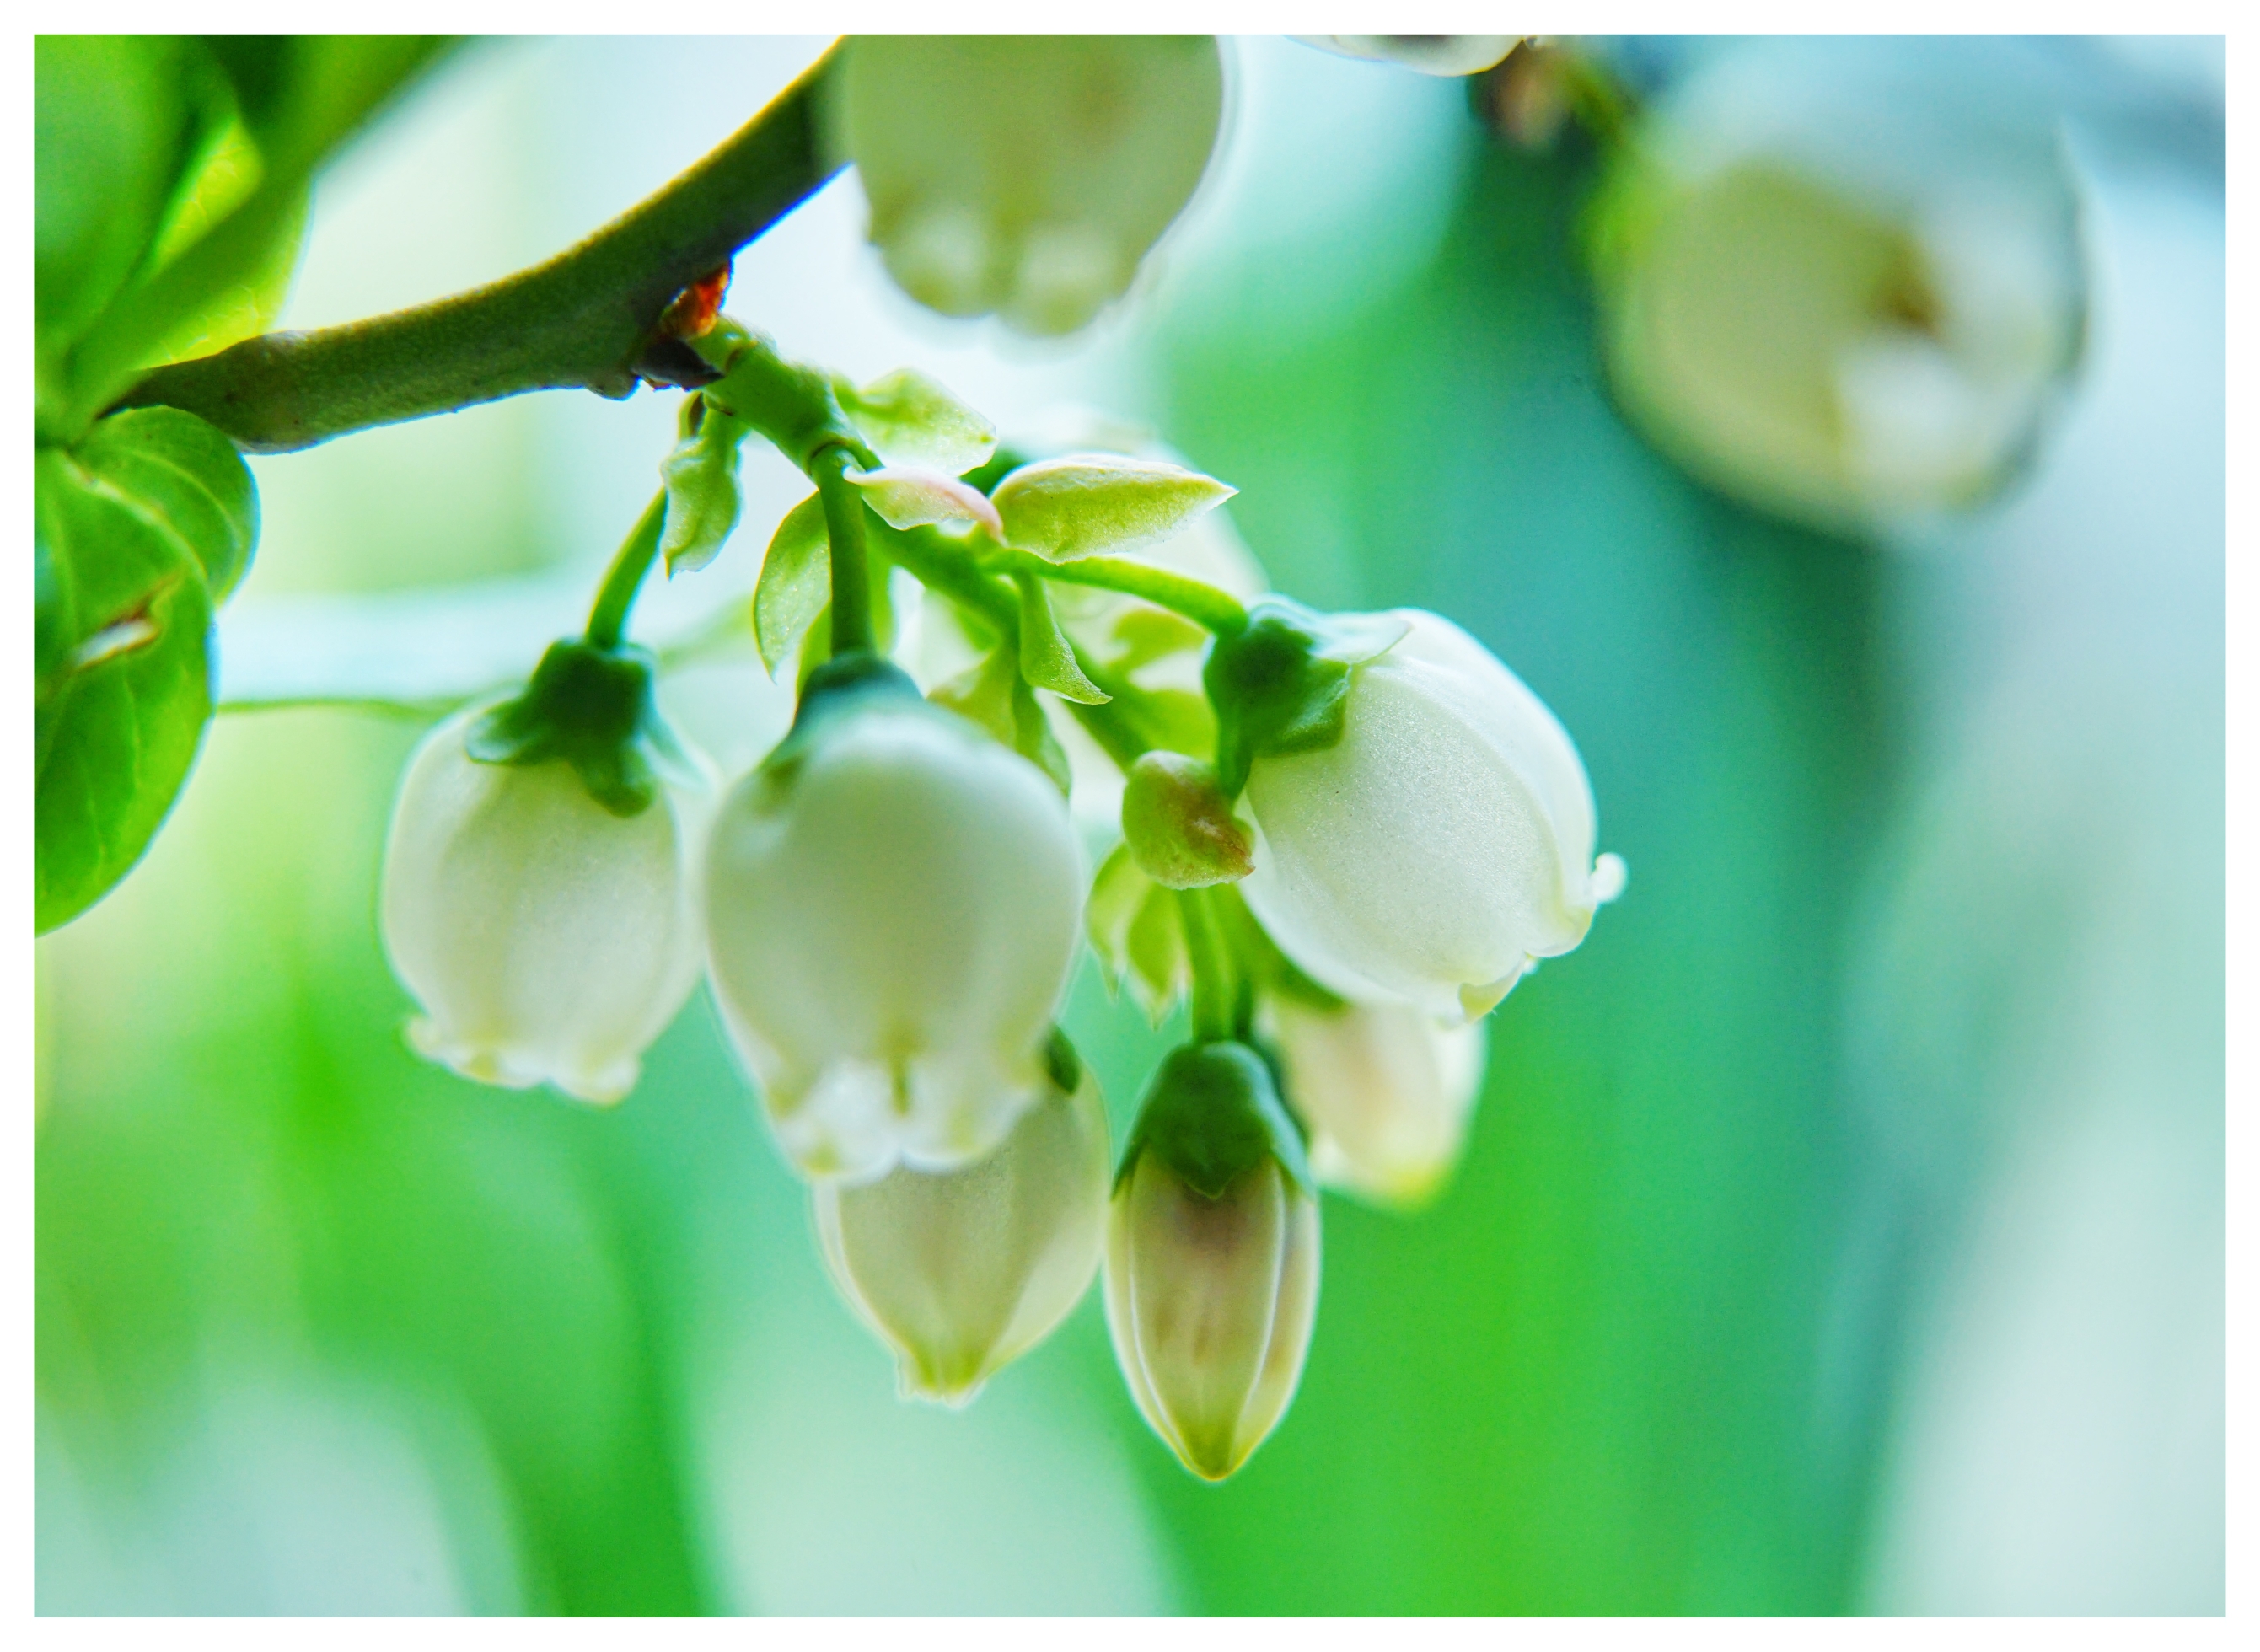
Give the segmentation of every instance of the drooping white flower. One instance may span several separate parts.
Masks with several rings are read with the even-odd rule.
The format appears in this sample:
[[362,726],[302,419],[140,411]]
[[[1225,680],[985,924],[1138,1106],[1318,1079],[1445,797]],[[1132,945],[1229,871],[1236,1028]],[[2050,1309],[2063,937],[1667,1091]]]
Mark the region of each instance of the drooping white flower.
[[960,719],[922,703],[903,678],[898,697],[872,695],[792,739],[727,797],[711,836],[706,898],[712,977],[726,1023],[758,1079],[778,1141],[805,1175],[868,1180],[904,1163],[927,1169],[954,1169],[991,1151],[1044,1088],[1041,1048],[1076,953],[1084,870],[1062,796],[1039,769]]
[[1083,1295],[1100,1262],[1110,1169],[1105,1115],[1095,1074],[1084,1066],[1072,1092],[1055,1087],[1028,1107],[996,1151],[959,1169],[938,1172],[900,1167],[878,1180],[855,1185],[819,1181],[811,1195],[824,1254],[839,1289],[898,1355],[902,1391],[960,1406],[970,1402],[991,1375],[1046,1337]]
[[1296,40],[1338,55],[1391,64],[1434,76],[1460,77],[1482,72],[1496,66],[1528,36],[1521,35],[1294,35]]
[[1433,1195],[1459,1156],[1484,1062],[1485,1024],[1480,1019],[1449,1027],[1409,1005],[1319,1006],[1282,995],[1267,1002],[1262,1027],[1282,1060],[1286,1099],[1313,1131],[1309,1156],[1320,1182],[1390,1205],[1417,1206]]
[[1260,1056],[1241,1044],[1215,1043],[1181,1048],[1164,1060],[1112,1198],[1108,1221],[1105,1300],[1116,1355],[1142,1414],[1190,1470],[1209,1480],[1234,1473],[1281,1419],[1298,1384],[1313,1327],[1319,1288],[1320,1238],[1317,1200],[1305,1182],[1299,1149]]
[[1656,442],[1706,481],[1767,508],[1837,529],[1977,504],[2013,476],[2068,383],[2084,340],[2085,280],[2078,210],[2052,107],[2014,48],[1996,41],[1758,41],[1725,52],[1656,104],[1627,147],[1598,214],[1595,243],[1607,359],[1621,404]]
[[616,1102],[634,1085],[643,1049],[671,1022],[696,981],[701,943],[694,895],[695,832],[707,805],[695,789],[662,785],[651,805],[626,819],[600,806],[567,762],[511,764],[474,761],[465,741],[484,712],[461,712],[433,731],[409,762],[391,822],[381,896],[381,928],[390,964],[426,1012],[408,1030],[418,1052],[484,1082],[519,1088],[546,1082],[585,1101]]
[[1205,168],[1221,118],[1224,78],[1216,42],[1207,36],[858,36],[846,49],[826,117],[832,151],[855,164],[870,205],[870,236],[895,281],[915,299],[948,316],[996,313],[1018,332],[1047,335],[1075,331],[1128,288],[1142,257],[1188,201]]
[[1351,666],[1341,738],[1322,748],[1255,757],[1245,792],[1258,833],[1254,873],[1240,885],[1247,902],[1289,958],[1324,987],[1355,1002],[1411,1002],[1433,1017],[1452,1022],[1488,1012],[1538,960],[1571,951],[1583,939],[1596,906],[1618,892],[1624,869],[1614,855],[1594,861],[1595,810],[1585,770],[1568,734],[1539,698],[1482,645],[1450,622],[1422,610],[1397,610],[1384,618],[1407,628],[1384,652]]

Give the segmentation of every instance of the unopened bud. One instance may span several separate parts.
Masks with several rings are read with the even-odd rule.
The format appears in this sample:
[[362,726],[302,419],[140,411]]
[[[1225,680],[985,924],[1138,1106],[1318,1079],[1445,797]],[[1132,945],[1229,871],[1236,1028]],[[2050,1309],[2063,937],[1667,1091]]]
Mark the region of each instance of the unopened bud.
[[1191,889],[1232,882],[1248,876],[1253,869],[1253,841],[1219,790],[1212,766],[1181,754],[1155,750],[1141,756],[1127,773],[1121,812],[1122,828],[1133,858],[1151,880],[1169,889]]
[[1298,1384],[1314,1321],[1320,1272],[1320,1213],[1303,1168],[1301,1147],[1261,1056],[1239,1043],[1210,1043],[1174,1051],[1156,1076],[1113,1196],[1107,1232],[1106,1306],[1117,1356],[1141,1412],[1191,1470],[1218,1481],[1237,1470],[1282,1417]]

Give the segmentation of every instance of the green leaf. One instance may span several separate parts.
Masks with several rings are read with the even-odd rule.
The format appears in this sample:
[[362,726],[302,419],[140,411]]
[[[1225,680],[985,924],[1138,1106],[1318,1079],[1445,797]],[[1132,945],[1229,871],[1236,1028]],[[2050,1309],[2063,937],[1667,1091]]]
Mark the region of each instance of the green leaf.
[[1110,697],[1090,682],[1079,666],[1073,649],[1058,626],[1041,579],[1025,573],[1013,576],[1020,597],[1019,667],[1028,684],[1060,694],[1062,697],[1084,704],[1105,704]]
[[986,418],[962,403],[940,383],[910,368],[901,368],[859,390],[841,381],[834,384],[839,401],[861,435],[889,466],[935,470],[956,477],[986,461],[996,447],[995,429]]
[[660,467],[668,500],[660,549],[669,574],[702,569],[712,561],[737,524],[742,502],[739,476],[740,447],[750,427],[693,395],[685,398],[683,432],[675,449]]
[[1005,525],[1006,543],[1058,561],[1137,550],[1170,538],[1237,490],[1212,478],[1166,462],[1107,454],[1073,454],[1025,465],[1000,482],[991,497]]
[[788,512],[777,527],[766,551],[754,600],[754,622],[757,646],[765,666],[774,678],[794,653],[817,617],[828,606],[830,593],[829,544],[820,494],[812,494]]
[[35,590],[43,609],[34,630],[45,645],[35,719],[35,927],[41,933],[68,921],[105,894],[138,861],[170,808],[191,765],[211,711],[208,641],[212,611],[197,557],[165,518],[115,484],[51,449],[36,461]]
[[66,345],[92,321],[141,265],[197,147],[202,89],[191,84],[192,49],[169,37],[40,35],[34,38],[34,335],[42,358]]
[[[146,255],[165,226],[157,220],[140,225],[132,280],[107,292],[99,312],[79,311],[68,355],[47,374],[47,427],[74,432],[172,350],[226,333],[267,310],[287,275],[304,219],[308,186],[318,168],[410,79],[427,68],[449,42],[439,36],[294,36],[280,47],[232,48],[218,56],[197,42],[175,41],[168,62],[177,78],[174,101],[185,99],[222,125],[239,111],[260,164],[257,187],[161,267]],[[56,170],[69,173],[70,161],[59,154]],[[173,175],[178,182],[188,167],[183,156]]]
[[1101,964],[1110,990],[1119,992],[1126,983],[1155,1026],[1162,1024],[1190,983],[1190,965],[1176,892],[1160,887],[1139,868],[1126,844],[1116,846],[1095,876],[1085,911],[1085,932]]
[[75,452],[78,462],[160,518],[198,561],[213,603],[225,601],[248,568],[258,536],[260,506],[249,469],[228,438],[196,415],[168,406],[124,411],[102,420]]

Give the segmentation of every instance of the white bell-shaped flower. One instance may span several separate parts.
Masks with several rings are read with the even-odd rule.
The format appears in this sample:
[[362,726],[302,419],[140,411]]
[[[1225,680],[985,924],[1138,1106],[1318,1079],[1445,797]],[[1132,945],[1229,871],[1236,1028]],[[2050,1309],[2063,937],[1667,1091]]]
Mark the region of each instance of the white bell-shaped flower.
[[1613,855],[1594,862],[1595,809],[1585,770],[1567,733],[1537,697],[1483,646],[1452,623],[1425,611],[1397,610],[1387,618],[1409,627],[1386,651],[1351,667],[1341,739],[1325,748],[1255,757],[1245,792],[1258,833],[1254,873],[1239,887],[1280,948],[1318,983],[1353,1002],[1407,1001],[1439,1019],[1455,1022],[1488,1012],[1539,959],[1571,951],[1583,939],[1596,907],[1620,888],[1624,867]]
[[1084,1294],[1101,1259],[1110,1169],[1106,1119],[1095,1075],[1085,1066],[1072,1092],[1055,1088],[1028,1107],[995,1152],[957,1170],[930,1171],[902,1166],[876,1181],[854,1184],[821,1181],[812,1190],[813,1210],[825,1255],[837,1287],[898,1355],[902,1392],[958,1405],[969,1404],[991,1376],[1047,1336]]
[[1319,1181],[1366,1198],[1401,1207],[1418,1206],[1432,1197],[1457,1161],[1484,1066],[1485,1024],[1479,1019],[1450,1027],[1408,1005],[1345,1005],[1325,1008],[1284,995],[1266,1002],[1262,1027],[1283,1062],[1286,1100],[1312,1129],[1309,1159]]
[[962,719],[918,701],[905,679],[901,699],[871,699],[791,740],[729,794],[712,833],[706,892],[711,973],[722,1017],[757,1078],[779,1143],[805,1175],[869,1180],[904,1163],[927,1169],[953,1169],[992,1151],[1044,1086],[1041,1048],[1076,951],[1085,867],[1061,795],[1040,770]]
[[1480,73],[1496,66],[1529,36],[1519,35],[1305,35],[1291,38],[1336,55],[1392,64],[1436,77],[1459,77]]
[[1604,342],[1620,403],[1656,442],[1703,479],[1758,504],[1836,529],[1971,505],[2013,475],[2066,384],[2082,348],[2085,278],[2078,203],[2059,133],[2060,110],[2037,80],[2031,53],[1996,41],[1774,39],[1724,50],[1656,102],[1627,147],[1595,219]]
[[547,1082],[584,1101],[616,1102],[635,1084],[642,1050],[671,1022],[697,980],[701,941],[693,890],[694,837],[706,803],[695,788],[661,785],[651,805],[625,819],[599,805],[565,761],[513,765],[474,761],[465,741],[482,712],[466,712],[436,727],[410,760],[391,822],[381,893],[381,932],[393,969],[425,1009],[408,1031],[418,1051],[483,1082],[519,1088]]
[[1185,204],[1205,171],[1222,115],[1223,68],[1214,38],[1150,36],[859,36],[847,47],[826,110],[828,146],[855,165],[870,206],[869,234],[893,279],[916,300],[947,315],[970,317],[995,311],[1015,330],[1045,336],[1075,331],[1127,289],[1147,252]]

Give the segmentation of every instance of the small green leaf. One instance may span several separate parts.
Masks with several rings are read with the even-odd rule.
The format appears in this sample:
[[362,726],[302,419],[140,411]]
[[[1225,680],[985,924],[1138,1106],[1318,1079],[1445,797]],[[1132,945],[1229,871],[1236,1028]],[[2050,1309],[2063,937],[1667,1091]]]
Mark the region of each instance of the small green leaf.
[[1085,912],[1086,933],[1101,964],[1110,990],[1118,991],[1126,983],[1154,1026],[1162,1025],[1190,983],[1191,971],[1176,893],[1158,885],[1141,869],[1126,844],[1118,846],[1101,865],[1093,881]]
[[1237,490],[1211,477],[1166,462],[1108,454],[1073,454],[1025,465],[1000,482],[991,497],[1004,523],[1006,543],[1058,561],[1137,550],[1172,537]]
[[1126,844],[1121,844],[1110,854],[1095,875],[1085,908],[1085,929],[1111,991],[1119,991],[1130,971],[1129,928],[1153,883],[1137,866]]
[[1110,697],[1090,682],[1078,664],[1073,650],[1053,614],[1042,580],[1023,572],[1013,576],[1020,596],[1019,660],[1021,674],[1032,686],[1047,689],[1080,704],[1106,704]]
[[766,551],[754,600],[754,622],[757,646],[765,666],[775,678],[802,641],[815,619],[828,605],[830,595],[829,543],[820,494],[812,494],[788,512],[777,527]]
[[898,530],[954,522],[972,523],[986,529],[992,537],[1001,536],[1002,524],[991,502],[976,488],[936,471],[911,471],[883,468],[869,472],[849,469],[845,478],[861,490],[866,504],[888,526]]
[[740,447],[750,428],[742,422],[705,404],[696,394],[686,397],[678,444],[660,467],[668,500],[660,550],[669,574],[702,569],[713,561],[738,522],[742,502],[739,475]]
[[225,602],[248,568],[259,533],[259,508],[255,487],[248,468],[229,440],[213,426],[190,413],[165,406],[116,413],[98,423],[75,452],[79,463],[159,516],[198,560],[213,602]]
[[208,640],[212,611],[197,558],[165,519],[112,484],[51,449],[35,462],[35,595],[44,597],[47,676],[39,683],[35,722],[35,928],[43,933],[75,918],[110,890],[138,861],[179,794],[211,713]]
[[996,447],[995,430],[986,418],[961,402],[940,383],[910,368],[901,368],[859,390],[842,382],[834,382],[839,400],[861,435],[888,465],[931,470],[955,477],[984,462]]
[[1070,790],[1071,776],[1067,757],[1020,669],[1017,649],[1009,641],[1000,645],[976,664],[935,688],[927,697],[933,703],[969,718],[1000,742],[1036,763],[1065,795]]
[[1155,750],[1144,753],[1128,769],[1120,814],[1125,840],[1142,870],[1157,883],[1170,889],[1205,888],[1245,878],[1253,869],[1250,834],[1217,790],[1214,771],[1209,764],[1181,754]]
[[1191,987],[1191,970],[1181,906],[1175,891],[1150,883],[1148,890],[1132,919],[1127,935],[1133,991],[1156,1027],[1165,1020],[1178,1000]]

